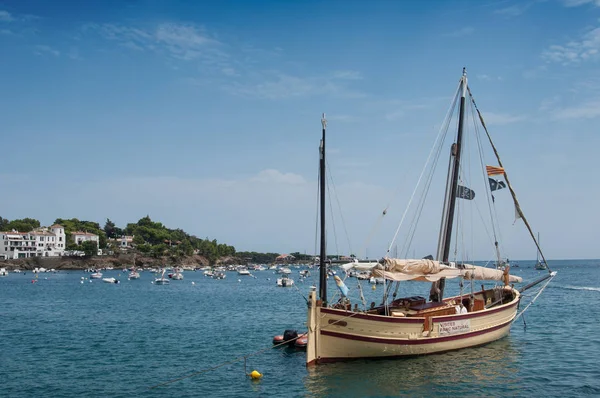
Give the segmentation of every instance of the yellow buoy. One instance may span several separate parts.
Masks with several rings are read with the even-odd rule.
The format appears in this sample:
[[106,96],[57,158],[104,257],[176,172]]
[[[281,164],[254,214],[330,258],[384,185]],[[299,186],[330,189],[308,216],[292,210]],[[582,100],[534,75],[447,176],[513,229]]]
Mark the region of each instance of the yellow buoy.
[[254,370],[250,373],[250,377],[255,380],[257,380],[261,378],[262,376],[263,375],[256,370]]
[[372,290],[376,290],[376,285],[372,285]]

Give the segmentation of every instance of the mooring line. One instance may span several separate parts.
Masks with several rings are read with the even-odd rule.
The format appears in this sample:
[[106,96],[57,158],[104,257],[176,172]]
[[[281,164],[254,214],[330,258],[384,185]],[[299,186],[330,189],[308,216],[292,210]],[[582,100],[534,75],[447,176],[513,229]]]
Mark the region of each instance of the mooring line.
[[169,380],[153,386],[147,388],[149,389],[153,389],[170,384],[205,373],[215,370],[224,366],[245,360],[249,357],[257,355],[261,353],[290,343],[298,339],[303,336],[303,334],[283,342],[275,344],[271,346],[254,352],[222,363],[215,366],[198,371],[175,379]]

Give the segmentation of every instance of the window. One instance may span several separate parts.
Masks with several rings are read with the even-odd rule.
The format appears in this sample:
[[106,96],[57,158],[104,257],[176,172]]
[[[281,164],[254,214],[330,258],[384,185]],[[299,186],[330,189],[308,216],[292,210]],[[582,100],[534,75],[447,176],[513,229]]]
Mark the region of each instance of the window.
[[61,237],[59,237],[59,241],[61,241],[62,243],[63,238]]
[[44,237],[42,235],[40,238],[40,241],[44,241]]

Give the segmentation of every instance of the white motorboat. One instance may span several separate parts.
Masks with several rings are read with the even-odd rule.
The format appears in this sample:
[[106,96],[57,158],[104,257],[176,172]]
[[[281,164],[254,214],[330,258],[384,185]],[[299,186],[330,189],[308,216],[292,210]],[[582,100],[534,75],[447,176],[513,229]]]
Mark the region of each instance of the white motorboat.
[[106,283],[111,283],[118,284],[119,282],[116,278],[112,277],[108,277],[110,278],[102,278],[102,281]]
[[277,279],[277,286],[280,287],[290,287],[294,286],[294,282],[293,279],[289,278],[286,276]]
[[96,273],[92,273],[89,278],[92,279],[101,279],[103,275],[103,274],[99,272],[94,272]]

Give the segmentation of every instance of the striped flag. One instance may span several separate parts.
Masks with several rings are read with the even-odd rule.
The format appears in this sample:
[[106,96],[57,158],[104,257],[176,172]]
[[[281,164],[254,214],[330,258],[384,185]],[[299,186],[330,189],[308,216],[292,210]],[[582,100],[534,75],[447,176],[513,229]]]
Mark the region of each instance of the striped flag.
[[492,166],[486,165],[486,169],[488,176],[491,176],[504,174],[504,168],[495,166]]

